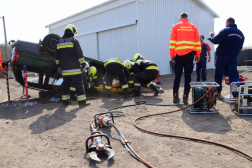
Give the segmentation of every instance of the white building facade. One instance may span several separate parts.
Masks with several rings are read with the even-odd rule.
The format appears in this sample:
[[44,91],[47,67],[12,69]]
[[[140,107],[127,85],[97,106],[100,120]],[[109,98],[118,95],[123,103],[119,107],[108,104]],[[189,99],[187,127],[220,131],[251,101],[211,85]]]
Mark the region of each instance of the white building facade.
[[[201,0],[110,0],[101,4],[48,25],[49,33],[54,33],[62,36],[66,25],[71,24],[75,25],[79,33],[75,37],[80,43],[84,55],[100,59],[105,61],[111,58],[118,58],[123,61],[127,59],[133,59],[133,57],[136,53],[140,53],[143,57],[156,63],[160,70],[160,74],[171,74],[172,70],[170,64],[170,56],[169,45],[171,29],[174,24],[179,22],[179,17],[182,12],[187,12],[189,16],[189,21],[197,26],[200,34],[205,36],[205,43],[210,31],[214,31],[214,18],[219,17],[216,13]],[[207,68],[214,68],[214,58],[211,62],[207,64]],[[214,44],[208,43],[212,49],[211,51],[212,57],[214,54]]]

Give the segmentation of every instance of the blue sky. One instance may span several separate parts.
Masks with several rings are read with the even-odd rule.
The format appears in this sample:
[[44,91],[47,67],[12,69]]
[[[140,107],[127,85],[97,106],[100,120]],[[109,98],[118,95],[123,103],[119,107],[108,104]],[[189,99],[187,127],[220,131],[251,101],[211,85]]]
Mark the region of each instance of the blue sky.
[[[56,21],[81,11],[106,1],[107,0],[76,0],[72,1],[66,0],[6,0],[0,0],[1,11],[0,12],[0,16],[5,16],[7,36],[7,41],[20,39],[21,40],[33,42],[37,42],[41,39],[47,34],[48,34],[48,30],[45,26]],[[252,46],[252,34],[251,29],[248,23],[249,12],[252,5],[252,0],[202,0],[206,3],[216,12],[217,12],[221,18],[215,19],[215,30],[212,30],[216,33],[225,27],[225,20],[229,17],[235,18],[237,24],[239,29],[244,33],[245,37],[245,41],[244,46]],[[4,43],[4,37],[2,19],[0,19],[0,43]]]

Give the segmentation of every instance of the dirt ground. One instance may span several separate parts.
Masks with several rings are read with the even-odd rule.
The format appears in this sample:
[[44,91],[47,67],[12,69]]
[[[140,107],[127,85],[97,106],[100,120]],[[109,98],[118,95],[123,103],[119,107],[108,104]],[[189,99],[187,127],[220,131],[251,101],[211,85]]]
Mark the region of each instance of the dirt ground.
[[[59,103],[37,104],[36,103],[32,106],[22,106],[26,99],[13,101],[9,108],[5,109],[6,103],[0,105],[0,167],[23,167],[27,168],[42,167],[50,167],[54,168],[61,167],[67,168],[78,167],[85,167],[100,168],[104,167],[119,168],[123,167],[142,168],[147,167],[131,157],[127,151],[121,144],[117,132],[112,128],[101,128],[99,131],[106,134],[110,137],[112,147],[116,154],[114,158],[108,161],[104,157],[100,163],[96,163],[90,160],[85,147],[85,141],[90,136],[89,123],[93,118],[96,113],[104,112],[111,108],[116,106],[134,104],[134,101],[145,100],[149,103],[164,104],[172,104],[172,95],[173,75],[166,75],[161,77],[162,81],[160,86],[165,89],[165,93],[159,95],[155,98],[152,93],[142,93],[141,98],[132,98],[124,100],[122,94],[113,94],[110,102],[102,93],[98,98],[89,101],[91,105],[84,108],[79,108],[75,100],[72,105],[65,108]],[[181,106],[174,106],[160,107],[154,106],[140,105],[121,109],[125,114],[125,116],[115,118],[115,123],[126,139],[132,142],[131,146],[145,160],[155,167],[161,168],[168,167],[177,168],[181,167],[188,168],[197,167],[208,168],[212,167],[227,168],[247,168],[252,167],[252,161],[237,153],[226,148],[210,144],[188,140],[169,137],[158,136],[142,132],[135,128],[133,123],[136,118],[143,115],[170,111],[183,107]],[[219,110],[219,114],[191,114],[188,109],[169,114],[162,115],[145,118],[137,122],[140,127],[157,132],[191,137],[209,140],[228,145],[238,149],[252,156],[252,116],[238,116],[232,112],[228,104],[221,102],[217,102],[217,107]],[[10,81],[10,89],[11,99],[22,94],[22,87],[12,79]],[[7,101],[5,79],[0,78],[0,92],[1,98],[0,102]],[[252,81],[251,71],[245,69],[247,67],[238,67],[241,75]],[[30,102],[38,102],[38,91],[30,89],[28,94],[31,95]],[[214,70],[208,70],[208,81],[213,81],[214,75]],[[222,95],[227,95],[229,92],[229,86],[225,85],[223,80],[224,85]],[[182,98],[184,80],[182,80],[180,86],[180,98]],[[196,80],[196,73],[193,71],[192,82]],[[191,101],[191,92],[190,97],[189,104]],[[20,107],[13,107],[16,105]]]

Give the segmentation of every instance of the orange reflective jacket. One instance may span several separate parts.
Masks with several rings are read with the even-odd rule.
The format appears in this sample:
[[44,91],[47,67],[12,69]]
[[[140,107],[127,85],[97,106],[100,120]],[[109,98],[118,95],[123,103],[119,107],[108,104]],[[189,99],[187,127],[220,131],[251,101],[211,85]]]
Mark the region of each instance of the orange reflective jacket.
[[188,19],[182,19],[180,23],[176,24],[172,27],[172,30],[170,40],[170,56],[172,57],[176,56],[174,55],[176,54],[180,56],[190,53],[192,51],[196,51],[196,57],[200,57],[201,49],[201,44],[199,34],[196,26],[190,23]]

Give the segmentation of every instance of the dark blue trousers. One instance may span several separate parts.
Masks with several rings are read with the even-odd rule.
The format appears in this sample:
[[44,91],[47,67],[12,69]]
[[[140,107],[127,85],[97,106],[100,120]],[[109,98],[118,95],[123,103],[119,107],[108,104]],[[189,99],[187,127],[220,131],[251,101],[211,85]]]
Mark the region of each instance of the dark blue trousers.
[[[215,74],[214,78],[216,83],[217,83],[221,86],[216,88],[219,93],[221,93],[222,87],[222,81],[224,72],[225,70],[229,78],[230,84],[233,82],[239,82],[239,74],[237,70],[237,57],[233,56],[217,56],[216,61]],[[238,95],[238,93],[236,92],[232,94],[234,95],[232,96],[237,97]]]
[[106,80],[105,92],[106,94],[110,94],[112,87],[113,77],[116,75],[118,77],[121,84],[123,92],[123,94],[125,94],[129,93],[129,88],[128,86],[124,88],[122,87],[124,86],[128,85],[128,83],[127,79],[125,75],[124,69],[122,65],[118,63],[111,63],[107,64],[105,68],[106,72],[105,78]]
[[179,89],[180,82],[183,71],[184,68],[184,75],[185,79],[184,88],[184,92],[189,92],[190,90],[191,75],[193,70],[193,65],[194,55],[192,53],[188,53],[188,54],[182,56],[178,56],[176,55],[175,59],[175,63],[174,67],[175,75],[173,89],[173,91],[178,91]]
[[[207,79],[207,77],[206,79],[207,73],[206,66],[207,60],[205,56],[204,57],[200,57],[200,61],[197,63],[196,64],[196,71],[197,77],[196,82],[200,82],[200,76],[202,76],[201,78],[204,83]],[[201,71],[202,69],[202,73]]]
[[[76,88],[76,92],[78,103],[78,104],[82,104],[82,103],[86,102],[86,98],[84,86],[82,76],[81,74],[79,75],[63,76],[63,82],[61,86],[62,102],[65,103],[69,102],[70,98],[70,87],[72,83],[75,88]],[[80,99],[77,97],[81,97]],[[85,97],[85,101],[84,99]]]

